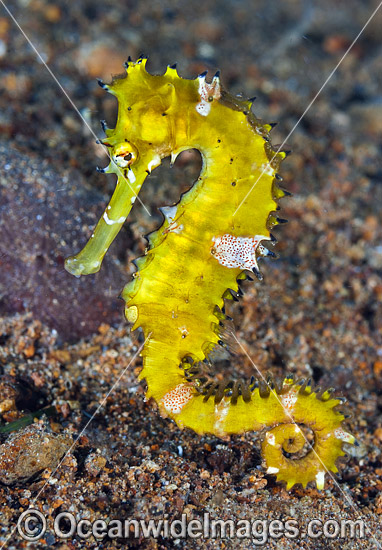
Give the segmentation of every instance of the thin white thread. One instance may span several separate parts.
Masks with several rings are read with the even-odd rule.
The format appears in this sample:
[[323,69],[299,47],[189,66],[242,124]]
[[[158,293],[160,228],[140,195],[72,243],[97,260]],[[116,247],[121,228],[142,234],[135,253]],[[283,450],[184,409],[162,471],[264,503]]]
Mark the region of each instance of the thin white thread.
[[3,0],[0,1],[6,11],[35,53],[38,58],[45,67],[55,82],[67,99],[73,108],[94,137],[97,143],[103,146],[109,159],[116,167],[119,175],[127,184],[132,192],[139,201],[150,217],[151,214],[140,198],[135,192],[127,179],[121,171],[117,164],[115,163],[110,155],[107,147],[101,143],[99,139],[91,127],[72,100],[55,75],[43,58],[11,12],[6,5]]
[[[308,105],[300,117],[281,144],[270,161],[269,160],[269,164],[275,159],[277,155],[290,137],[306,114],[318,97],[322,91],[339,67],[366,28],[382,5],[382,1],[381,1],[352,42],[337,64],[326,79],[325,81]],[[260,175],[240,203],[233,215],[234,217],[253,190],[265,172],[264,168]]]

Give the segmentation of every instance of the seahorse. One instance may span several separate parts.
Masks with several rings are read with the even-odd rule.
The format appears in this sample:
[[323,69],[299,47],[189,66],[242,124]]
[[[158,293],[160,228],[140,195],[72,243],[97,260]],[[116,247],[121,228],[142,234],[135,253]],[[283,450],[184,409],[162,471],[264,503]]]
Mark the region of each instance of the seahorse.
[[[310,382],[296,382],[289,375],[280,381],[244,380],[218,382],[203,374],[201,366],[222,342],[223,327],[226,319],[225,301],[240,296],[239,282],[253,272],[261,279],[258,263],[260,257],[271,255],[272,227],[284,221],[277,216],[279,200],[287,193],[280,188],[279,165],[287,153],[273,150],[270,140],[271,124],[264,124],[251,112],[252,101],[233,96],[224,89],[218,72],[209,82],[206,71],[194,79],[180,78],[174,65],[168,66],[164,75],[152,75],[146,69],[146,57],[141,57],[135,63],[130,60],[125,64],[126,74],[114,78],[110,84],[99,84],[118,99],[118,115],[115,129],[104,127],[106,136],[102,141],[110,152],[110,165],[101,171],[118,175],[117,185],[112,198],[89,241],[81,252],[66,260],[66,270],[77,276],[98,272],[105,254],[127,217],[146,177],[169,155],[172,163],[181,152],[188,149],[198,149],[202,158],[201,173],[192,188],[182,195],[178,203],[160,209],[164,217],[161,227],[149,235],[145,255],[135,260],[137,270],[123,291],[126,317],[134,330],[141,326],[146,339],[142,352],[143,368],[139,377],[147,382],[147,397],[156,400],[161,414],[174,420],[180,428],[188,427],[200,434],[209,433],[219,437],[251,431],[265,432],[261,446],[267,474],[274,474],[289,489],[299,482],[305,487],[312,480],[320,490],[324,487],[325,473],[338,471],[335,461],[344,454],[342,443],[355,443],[355,438],[341,427],[345,416],[338,408],[344,400],[332,396],[332,390],[314,391]],[[307,442],[307,433],[313,433],[313,441]]]

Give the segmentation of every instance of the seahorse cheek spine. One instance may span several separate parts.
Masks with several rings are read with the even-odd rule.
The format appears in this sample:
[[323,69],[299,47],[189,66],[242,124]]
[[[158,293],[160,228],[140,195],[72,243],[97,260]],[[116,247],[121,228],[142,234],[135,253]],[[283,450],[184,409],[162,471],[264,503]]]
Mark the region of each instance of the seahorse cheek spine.
[[[162,226],[148,237],[149,245],[146,256],[135,260],[137,271],[122,293],[126,303],[126,317],[133,325],[132,329],[142,328],[147,339],[143,352],[143,368],[140,377],[147,381],[147,398],[155,398],[161,412],[175,420],[180,427],[189,427],[199,433],[230,434],[271,429],[263,440],[262,449],[268,472],[287,484],[287,489],[299,482],[304,485],[314,480],[318,488],[323,488],[325,469],[337,472],[336,459],[343,454],[342,442],[354,443],[354,437],[340,429],[344,416],[335,408],[341,403],[326,392],[316,395],[308,384],[294,383],[289,377],[276,387],[262,387],[257,384],[205,382],[198,366],[221,341],[220,324],[225,320],[224,301],[239,291],[238,281],[250,270],[259,275],[258,258],[271,253],[263,244],[271,240],[270,229],[279,222],[276,215],[277,201],[285,194],[277,185],[277,171],[285,153],[272,151],[268,135],[272,125],[261,124],[251,112],[251,102],[233,97],[223,89],[218,74],[209,84],[204,73],[194,80],[181,79],[171,66],[163,76],[153,76],[145,70],[145,58],[128,64],[126,78],[115,78],[111,85],[101,85],[119,99],[118,119],[115,130],[107,129],[104,144],[110,148],[111,162],[105,171],[117,173],[118,179],[116,190],[88,244],[78,255],[67,260],[66,268],[77,276],[98,271],[105,253],[125,220],[146,177],[168,155],[173,163],[180,152],[191,147],[201,151],[203,163],[201,174],[194,186],[182,196],[178,204],[161,209],[164,219]],[[286,453],[298,453],[306,443],[301,426],[311,429],[315,437],[313,447],[303,458],[290,459]]]

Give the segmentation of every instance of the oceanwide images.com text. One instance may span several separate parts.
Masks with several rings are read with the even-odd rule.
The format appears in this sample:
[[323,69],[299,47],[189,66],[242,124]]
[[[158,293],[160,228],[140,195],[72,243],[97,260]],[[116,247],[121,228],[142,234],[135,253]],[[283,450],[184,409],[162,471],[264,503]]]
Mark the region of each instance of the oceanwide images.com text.
[[48,525],[48,519],[37,509],[28,509],[20,515],[17,524],[18,533],[24,540],[35,541],[40,539],[49,532],[58,539],[103,539],[107,537],[111,539],[132,539],[157,538],[180,539],[218,539],[222,538],[237,539],[250,539],[255,544],[262,545],[272,539],[276,540],[285,537],[291,539],[317,539],[321,538],[332,539],[361,539],[365,537],[364,523],[361,519],[355,520],[344,519],[339,521],[332,519],[327,520],[313,519],[303,526],[294,518],[266,520],[261,518],[233,520],[226,520],[215,518],[211,518],[209,513],[204,513],[202,518],[188,519],[186,514],[182,514],[181,519],[156,519],[146,520],[133,518],[125,519],[97,519],[93,521],[83,518],[76,518],[71,512],[60,512],[55,518],[52,525]]

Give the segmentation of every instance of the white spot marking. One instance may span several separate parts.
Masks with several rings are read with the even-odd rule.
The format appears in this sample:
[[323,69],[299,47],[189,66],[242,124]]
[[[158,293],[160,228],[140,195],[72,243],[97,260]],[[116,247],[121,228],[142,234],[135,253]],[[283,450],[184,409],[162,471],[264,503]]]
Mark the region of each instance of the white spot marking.
[[163,230],[163,234],[170,233],[168,232],[180,233],[183,231],[184,227],[183,225],[179,225],[175,220],[175,219],[177,212],[177,206],[173,206],[171,207],[161,207],[160,209],[169,225]]
[[168,222],[171,223],[174,221],[176,214],[177,210],[177,206],[173,206],[171,207],[164,207],[160,208],[160,210],[163,214]]
[[136,196],[133,196],[131,199],[131,204],[134,204],[136,200]]
[[180,384],[165,395],[162,400],[163,405],[166,410],[174,414],[179,414],[187,403],[192,399],[193,395],[193,388],[184,384]]
[[215,417],[214,428],[217,435],[221,434],[222,435],[226,434],[226,430],[224,430],[224,423],[229,411],[230,405],[230,400],[223,399],[219,404],[215,405]]
[[158,166],[161,162],[161,160],[159,156],[155,156],[153,160],[148,163],[148,170],[151,174],[152,169]]
[[345,431],[341,428],[338,428],[334,430],[334,434],[336,438],[348,443],[354,443],[354,436]]
[[198,90],[201,100],[196,107],[197,112],[203,116],[207,116],[209,114],[213,100],[218,100],[221,96],[220,81],[218,77],[214,77],[210,85],[206,81],[205,76],[199,76],[199,86]]
[[199,114],[203,116],[207,116],[209,113],[211,108],[211,104],[203,101],[201,101],[201,102],[197,104],[196,109]]
[[267,256],[271,254],[269,250],[267,248],[260,244],[257,249],[258,254],[262,256]]
[[189,332],[187,328],[188,327],[183,326],[182,327],[178,327],[178,328],[180,331],[182,335],[182,338],[186,338],[184,337],[188,336]]
[[132,169],[129,169],[128,174],[128,180],[131,182],[129,183],[134,183],[136,180],[136,178]]
[[276,445],[275,436],[275,435],[269,432],[267,432],[266,435],[267,442],[271,445],[274,446]]
[[212,240],[214,244],[211,248],[211,252],[221,265],[231,268],[238,268],[251,270],[254,268],[258,270],[256,258],[256,250],[262,240],[270,240],[270,237],[259,235],[252,237],[238,237],[228,234],[226,234],[221,237],[213,237]]
[[315,477],[316,481],[317,489],[321,490],[324,488],[325,478],[325,472],[323,471],[319,471],[316,475]]
[[120,167],[123,168],[127,167],[131,161],[132,160],[125,160],[124,156],[126,156],[125,153],[121,153],[117,155],[113,155],[112,158],[115,164]]
[[272,466],[268,467],[267,471],[265,472],[268,474],[277,474],[279,472],[279,468],[275,467],[270,467]]
[[261,171],[267,175],[272,176],[274,175],[275,171],[269,163],[263,163],[261,167]]
[[125,221],[125,217],[121,217],[117,220],[113,220],[108,217],[107,212],[104,212],[103,217],[103,218],[107,225],[121,224],[122,223]]
[[168,232],[181,233],[184,228],[184,226],[182,225],[177,225],[176,222],[174,222],[170,224],[165,232],[168,233]]
[[292,390],[286,394],[281,397],[281,402],[283,406],[288,412],[292,412],[294,410],[294,406],[296,402],[298,397],[297,392],[296,390]]

